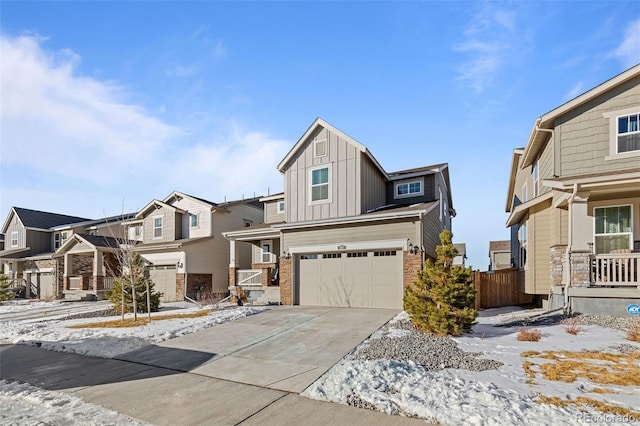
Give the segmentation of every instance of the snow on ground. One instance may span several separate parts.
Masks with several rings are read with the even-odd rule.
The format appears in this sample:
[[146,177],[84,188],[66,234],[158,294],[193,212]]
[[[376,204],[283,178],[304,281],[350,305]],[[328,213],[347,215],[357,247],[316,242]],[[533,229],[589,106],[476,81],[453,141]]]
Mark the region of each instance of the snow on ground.
[[[199,330],[265,311],[265,307],[238,307],[211,312],[205,316],[194,318],[182,318],[153,321],[153,316],[163,315],[168,312],[153,313],[151,323],[138,327],[114,328],[67,328],[71,325],[85,324],[105,320],[116,320],[120,317],[89,318],[68,320],[10,321],[0,322],[0,342],[17,344],[19,343],[37,345],[50,350],[107,358],[111,358],[150,345],[195,332]],[[181,314],[193,313],[203,308],[195,307],[178,310]],[[172,310],[171,314],[179,312]]]
[[[583,332],[575,336],[567,333],[563,325],[534,327],[542,330],[542,339],[538,342],[520,342],[516,337],[519,327],[494,327],[498,323],[524,317],[528,313],[501,308],[482,311],[472,333],[454,339],[467,352],[484,352],[488,358],[505,363],[500,369],[477,372],[454,369],[427,371],[419,365],[391,360],[361,361],[348,356],[308,388],[302,395],[312,398],[353,405],[374,407],[380,411],[418,417],[446,424],[499,425],[535,425],[640,424],[640,418],[627,418],[571,405],[565,408],[536,402],[537,394],[560,397],[564,399],[582,396],[626,407],[636,412],[640,411],[640,388],[628,386],[594,385],[582,379],[572,383],[546,380],[540,377],[528,381],[524,369],[521,354],[526,351],[565,350],[570,351],[613,351],[612,347],[627,343],[640,349],[640,345],[627,341],[623,332],[597,326],[583,326]],[[406,313],[400,313],[390,324],[386,331],[379,331],[375,338],[384,333],[388,337],[401,336],[403,330],[393,329],[393,323],[407,318]],[[614,393],[601,394],[588,392],[596,387],[611,389]]]
[[54,391],[47,391],[30,385],[0,380],[0,424],[5,425],[27,426],[46,425],[120,426],[129,425],[135,426],[144,424],[116,412],[97,405],[86,403],[81,399],[73,395]]

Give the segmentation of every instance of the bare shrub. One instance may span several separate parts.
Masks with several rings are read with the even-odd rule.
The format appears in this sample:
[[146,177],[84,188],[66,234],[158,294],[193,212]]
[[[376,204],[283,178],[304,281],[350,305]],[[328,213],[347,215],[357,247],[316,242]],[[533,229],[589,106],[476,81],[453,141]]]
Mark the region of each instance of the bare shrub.
[[564,325],[565,330],[568,334],[577,335],[584,332],[584,328],[579,324],[578,318],[574,317],[572,318],[568,318],[562,321],[563,327]]
[[517,339],[519,341],[524,341],[537,342],[539,341],[541,337],[541,333],[539,329],[529,329],[523,328],[518,332]]

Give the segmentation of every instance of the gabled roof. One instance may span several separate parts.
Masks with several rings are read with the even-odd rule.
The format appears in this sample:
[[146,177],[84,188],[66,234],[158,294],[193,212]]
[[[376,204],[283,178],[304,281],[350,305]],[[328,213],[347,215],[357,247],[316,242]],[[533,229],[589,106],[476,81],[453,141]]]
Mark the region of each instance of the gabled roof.
[[162,200],[164,203],[168,203],[173,197],[178,199],[183,198],[189,198],[193,200],[212,207],[217,207],[218,203],[207,200],[203,198],[197,197],[178,191],[174,191]]
[[82,226],[86,228],[95,228],[113,224],[125,221],[132,219],[137,215],[134,211],[133,213],[129,213],[92,220],[88,220],[84,222],[81,222],[57,226],[50,228],[53,230],[61,230],[67,228],[78,226]]
[[510,212],[513,207],[515,183],[518,169],[520,161],[520,159],[524,152],[524,148],[517,148],[513,151],[511,168],[510,170],[509,185],[507,193],[507,198],[505,208],[505,212]]
[[640,75],[640,63],[601,84],[576,97],[543,115],[536,120],[533,127],[524,152],[523,162],[522,166],[526,167],[534,163],[538,154],[543,148],[550,134],[550,130],[554,128],[555,120],[561,116],[567,113],[613,89]]
[[78,243],[85,243],[96,248],[104,248],[116,250],[123,244],[127,244],[127,240],[106,236],[99,236],[87,234],[80,234],[74,233],[57,251],[58,254],[63,253]]
[[396,180],[414,176],[437,173],[442,171],[446,168],[448,168],[448,163],[441,163],[438,164],[416,168],[409,169],[391,172],[388,173],[389,180]]
[[491,256],[491,252],[498,251],[510,251],[511,249],[511,244],[510,240],[496,240],[494,241],[490,241],[489,244],[489,256]]
[[365,146],[340,130],[318,117],[314,121],[307,130],[278,165],[278,170],[283,174],[290,162],[303,147],[308,139],[318,127],[324,128],[337,135],[341,138],[345,140],[367,156],[386,179],[388,176],[386,172]]
[[184,214],[187,212],[183,210],[159,200],[154,199],[136,214],[135,218],[140,218],[144,217],[146,212],[153,207],[160,208],[158,207],[163,207],[171,209]]
[[55,213],[40,211],[17,207],[12,207],[11,211],[6,219],[2,230],[5,232],[10,222],[11,217],[15,214],[26,228],[46,230],[61,225],[78,223],[92,220],[85,218]]

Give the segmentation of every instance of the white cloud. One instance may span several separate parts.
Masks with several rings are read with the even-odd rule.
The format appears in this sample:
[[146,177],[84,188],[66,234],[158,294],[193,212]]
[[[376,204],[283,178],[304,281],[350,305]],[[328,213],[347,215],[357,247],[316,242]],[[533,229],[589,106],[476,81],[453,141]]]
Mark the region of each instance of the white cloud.
[[627,67],[631,67],[640,63],[640,18],[627,26],[624,39],[620,44],[615,51],[615,55],[622,59]]
[[580,81],[579,80],[565,96],[565,99],[568,100],[572,99],[576,97],[584,92],[584,82]]
[[[153,198],[163,198],[174,188],[216,201],[227,195],[237,197],[282,187],[282,179],[274,167],[292,143],[275,139],[263,133],[247,131],[236,125],[226,129],[208,124],[206,128],[188,129],[168,124],[140,106],[129,102],[125,88],[112,81],[102,81],[78,74],[77,67],[82,57],[68,49],[55,52],[46,51],[44,39],[34,36],[7,37],[0,37],[1,66],[0,85],[3,100],[0,106],[1,186],[0,214],[6,214],[12,205],[93,217],[140,208]],[[206,122],[219,122],[221,117]]]
[[469,25],[464,31],[465,39],[453,46],[453,50],[465,54],[465,61],[459,66],[457,80],[474,89],[477,93],[481,93],[492,84],[497,73],[508,63],[513,63],[524,50],[524,42],[526,35],[520,30],[516,28],[516,20],[517,16],[515,12],[496,9],[492,3],[485,3],[480,11],[472,17]]

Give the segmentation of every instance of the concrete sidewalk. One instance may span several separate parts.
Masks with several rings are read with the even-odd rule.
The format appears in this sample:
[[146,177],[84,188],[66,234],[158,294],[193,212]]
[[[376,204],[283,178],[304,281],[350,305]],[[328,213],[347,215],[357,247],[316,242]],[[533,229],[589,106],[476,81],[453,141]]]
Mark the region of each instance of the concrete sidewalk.
[[[419,420],[387,415],[378,412],[313,400],[279,390],[244,384],[196,374],[120,360],[87,357],[79,355],[47,351],[36,347],[17,345],[0,345],[0,378],[11,381],[22,381],[45,389],[74,393],[85,401],[103,406],[142,421],[157,425],[347,425],[353,426],[426,424]],[[202,353],[199,358],[204,362],[210,354]],[[195,354],[185,352],[187,358]]]

